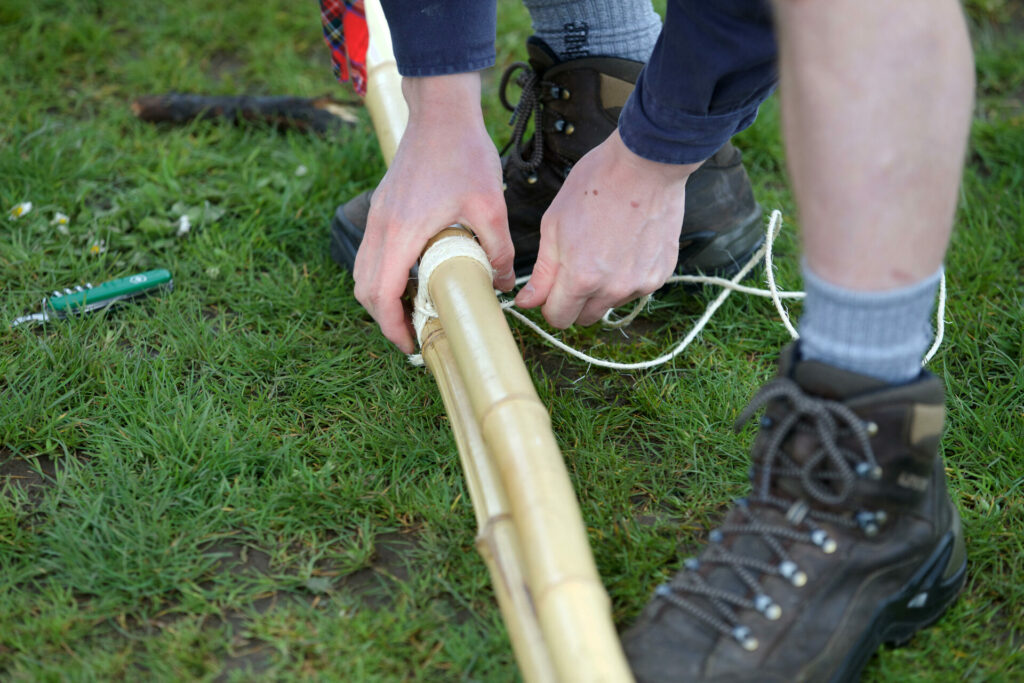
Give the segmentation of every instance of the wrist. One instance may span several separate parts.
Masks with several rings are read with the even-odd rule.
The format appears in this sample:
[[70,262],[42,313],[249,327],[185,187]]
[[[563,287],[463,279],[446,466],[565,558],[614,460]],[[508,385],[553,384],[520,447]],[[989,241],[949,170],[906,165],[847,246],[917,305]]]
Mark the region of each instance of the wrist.
[[610,136],[608,141],[611,145],[618,160],[633,171],[645,176],[662,178],[665,183],[680,182],[684,183],[688,178],[704,161],[688,164],[675,164],[649,160],[632,151],[624,142],[616,129]]
[[470,121],[482,126],[481,93],[481,82],[479,72],[464,73],[423,77],[405,77],[402,81],[402,91],[409,108],[409,120],[411,125],[420,124],[465,126]]

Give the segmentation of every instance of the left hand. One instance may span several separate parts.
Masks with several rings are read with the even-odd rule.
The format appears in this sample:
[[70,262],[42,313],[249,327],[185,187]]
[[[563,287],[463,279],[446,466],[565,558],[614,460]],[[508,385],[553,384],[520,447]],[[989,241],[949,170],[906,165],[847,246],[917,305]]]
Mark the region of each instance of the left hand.
[[682,165],[665,164],[642,159],[627,148],[615,130],[607,140],[584,156],[575,166],[542,219],[538,258],[529,281],[516,297],[516,305],[527,309],[541,305],[544,317],[555,328],[565,328],[572,324],[588,325],[598,321],[606,311],[659,289],[674,271],[684,211],[686,179],[700,164]]

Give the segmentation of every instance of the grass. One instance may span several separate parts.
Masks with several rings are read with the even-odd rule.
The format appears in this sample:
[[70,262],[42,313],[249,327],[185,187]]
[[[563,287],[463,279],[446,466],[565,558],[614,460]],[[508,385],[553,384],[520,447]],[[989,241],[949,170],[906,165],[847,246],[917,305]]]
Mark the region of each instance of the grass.
[[[514,680],[517,674],[485,569],[473,550],[474,522],[445,418],[431,379],[392,350],[351,295],[351,280],[327,258],[325,225],[338,202],[375,184],[383,170],[365,114],[361,125],[327,138],[204,123],[157,128],[134,121],[127,104],[136,95],[170,90],[314,95],[334,90],[314,3],[247,3],[20,2],[0,0],[0,207],[31,199],[34,211],[0,231],[0,322],[25,313],[55,287],[110,278],[153,267],[170,268],[178,288],[170,295],[37,330],[0,331],[0,676],[8,680],[179,679],[220,680]],[[970,2],[979,72],[979,101],[948,272],[951,288],[946,342],[931,368],[948,383],[950,415],[944,445],[953,493],[963,511],[971,555],[968,587],[950,614],[903,649],[884,651],[871,662],[865,680],[1006,680],[1024,677],[1022,444],[1024,440],[1024,42],[1021,15],[1012,2]],[[727,429],[756,386],[770,375],[772,354],[787,338],[770,305],[735,295],[687,353],[665,368],[626,375],[586,369],[514,328],[556,428],[590,530],[592,545],[621,627],[631,622],[657,582],[678,566],[680,552],[695,548],[732,498],[743,493],[749,435]],[[570,342],[621,361],[654,357],[681,335],[706,298],[673,292],[661,296],[632,336],[589,330],[568,333]],[[739,137],[761,203],[794,216],[784,175],[776,104],[770,101],[755,127]],[[519,6],[502,3],[499,63],[518,59],[530,24]],[[798,287],[793,218],[777,249],[781,282]],[[499,142],[506,136],[493,72],[487,75],[486,117]],[[174,237],[176,217],[189,209],[196,218],[187,238]],[[49,224],[55,210],[71,216],[68,236]]]

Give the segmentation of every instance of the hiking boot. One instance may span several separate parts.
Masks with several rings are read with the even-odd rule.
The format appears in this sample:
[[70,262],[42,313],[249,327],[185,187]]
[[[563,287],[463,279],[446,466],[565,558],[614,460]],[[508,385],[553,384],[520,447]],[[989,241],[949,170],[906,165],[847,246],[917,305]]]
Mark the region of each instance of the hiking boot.
[[797,346],[784,352],[778,377],[763,388],[741,415],[737,427],[765,405],[753,450],[752,495],[737,502],[699,557],[685,561],[685,569],[659,588],[636,624],[624,637],[624,648],[638,681],[854,681],[881,643],[904,644],[916,631],[933,623],[955,600],[966,578],[966,555],[958,512],[947,494],[943,465],[938,449],[944,415],[942,381],[925,371],[911,384],[895,386],[813,361],[796,362]]
[[[585,154],[606,139],[616,126],[618,117],[644,64],[610,57],[589,57],[560,62],[544,42],[532,36],[527,42],[529,63],[515,63],[503,73],[500,90],[501,102],[512,112],[513,135],[502,160],[511,237],[515,248],[515,275],[529,275],[537,256],[540,236],[540,220],[575,163]],[[686,187],[685,210],[677,269],[680,274],[704,273],[729,276],[738,271],[763,241],[762,210],[756,201],[738,149],[728,142],[689,177]],[[351,271],[364,230],[373,190],[359,195],[337,209],[331,223],[331,256],[340,265]],[[507,98],[507,87],[513,79],[523,89],[519,102],[513,106]],[[541,133],[523,141],[531,117]]]

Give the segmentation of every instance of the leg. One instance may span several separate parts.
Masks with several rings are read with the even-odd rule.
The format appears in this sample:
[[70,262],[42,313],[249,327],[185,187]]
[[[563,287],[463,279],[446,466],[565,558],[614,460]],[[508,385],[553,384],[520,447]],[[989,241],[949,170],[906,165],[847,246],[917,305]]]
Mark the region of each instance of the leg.
[[[801,342],[783,352],[778,377],[761,390],[741,419],[765,407],[753,449],[750,496],[730,511],[706,549],[659,591],[624,641],[638,681],[697,680],[767,681],[812,680],[854,681],[876,648],[884,642],[902,643],[939,617],[954,600],[965,578],[966,556],[958,514],[949,497],[938,447],[943,425],[943,382],[920,369],[921,337],[951,226],[969,117],[972,80],[964,23],[954,0],[926,0],[893,5],[853,0],[776,0],[782,103],[790,166],[804,230],[808,290]],[[895,323],[898,329],[884,339],[877,331]],[[841,349],[838,362],[829,355],[833,340]],[[894,345],[909,364],[885,352]],[[856,325],[844,324],[851,313],[860,316]]]
[[535,37],[545,42],[553,51],[560,61],[591,56],[608,56],[640,62],[647,62],[661,29],[661,21],[648,0],[524,0],[524,5],[530,13]]
[[919,0],[895,4],[854,0],[805,2],[781,0],[775,6],[780,45],[780,92],[789,169],[800,210],[806,256],[809,269],[834,285],[860,291],[882,291],[906,286],[927,278],[939,268],[946,249],[956,203],[972,106],[973,72],[971,51],[959,4],[952,0]]
[[789,167],[802,221],[808,299],[801,325],[803,356],[891,381],[913,380],[930,339],[929,315],[955,209],[972,103],[973,77],[971,51],[958,2],[921,0],[895,5],[863,1],[797,2],[781,0],[775,6],[780,45],[781,102]]

